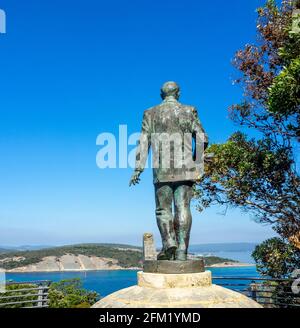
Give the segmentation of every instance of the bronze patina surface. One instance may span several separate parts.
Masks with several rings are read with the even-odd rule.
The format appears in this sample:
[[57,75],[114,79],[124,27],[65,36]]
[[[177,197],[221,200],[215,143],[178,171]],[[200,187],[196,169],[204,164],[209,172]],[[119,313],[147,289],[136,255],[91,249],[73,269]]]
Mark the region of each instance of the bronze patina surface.
[[[179,86],[174,82],[166,82],[161,89],[162,103],[145,111],[142,124],[142,131],[139,146],[136,157],[136,166],[135,171],[130,181],[130,185],[134,185],[140,182],[140,175],[144,170],[149,150],[152,146],[152,155],[157,153],[156,163],[158,165],[153,167],[153,180],[155,188],[156,216],[158,227],[161,235],[163,248],[157,257],[158,260],[179,261],[186,261],[189,243],[192,220],[190,208],[190,203],[193,196],[193,186],[200,176],[199,166],[186,162],[180,167],[176,164],[181,161],[179,149],[187,149],[187,153],[193,153],[193,140],[197,150],[200,143],[203,150],[207,147],[208,139],[198,117],[197,111],[195,107],[181,104],[178,100],[180,93]],[[164,142],[168,136],[177,136],[183,143],[178,145],[173,142],[165,143],[163,148],[155,142],[153,142],[153,137],[158,135],[163,137],[159,140]],[[170,165],[166,167],[164,160],[167,153],[169,159]],[[191,143],[185,142],[185,135],[191,135]],[[191,161],[195,161],[196,154],[191,155]]]

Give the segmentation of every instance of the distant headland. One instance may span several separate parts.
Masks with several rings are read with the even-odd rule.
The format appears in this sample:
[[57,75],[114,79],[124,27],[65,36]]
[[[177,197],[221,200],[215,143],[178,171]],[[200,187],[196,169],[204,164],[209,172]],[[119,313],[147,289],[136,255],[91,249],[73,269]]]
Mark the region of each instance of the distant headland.
[[[137,270],[142,268],[142,249],[136,246],[117,244],[80,244],[67,246],[39,248],[34,247],[30,250],[30,246],[26,246],[25,251],[21,248],[5,249],[0,249],[0,268],[4,269],[8,272],[49,272],[72,271],[110,270]],[[243,263],[230,259],[214,256],[204,256],[206,267],[230,267],[251,266],[253,265]],[[190,255],[190,257],[195,257],[195,255]]]

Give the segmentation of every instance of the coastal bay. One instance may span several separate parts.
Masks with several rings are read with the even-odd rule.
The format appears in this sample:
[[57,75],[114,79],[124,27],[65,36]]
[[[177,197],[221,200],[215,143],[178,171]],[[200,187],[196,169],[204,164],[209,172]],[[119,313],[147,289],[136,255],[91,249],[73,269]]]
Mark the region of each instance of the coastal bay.
[[[57,247],[46,248],[35,250],[21,250],[5,251],[0,254],[0,267],[7,272],[80,272],[92,271],[115,270],[140,270],[142,267],[142,249],[138,247],[126,245],[104,244],[79,244]],[[251,266],[251,263],[244,262],[234,258],[224,257],[217,256],[213,254],[200,254],[194,253],[189,255],[190,258],[203,258],[205,262],[205,267],[244,267]]]
[[[5,273],[7,281],[22,282],[45,280],[49,280],[55,282],[67,279],[78,278],[82,280],[84,288],[98,292],[103,297],[117,290],[135,285],[137,282],[137,278],[136,270],[103,270],[101,271],[53,272],[14,273],[10,272]],[[255,266],[249,267],[208,268],[212,273],[213,278],[216,277],[260,277],[256,270]],[[214,279],[214,283],[218,283],[218,279]]]

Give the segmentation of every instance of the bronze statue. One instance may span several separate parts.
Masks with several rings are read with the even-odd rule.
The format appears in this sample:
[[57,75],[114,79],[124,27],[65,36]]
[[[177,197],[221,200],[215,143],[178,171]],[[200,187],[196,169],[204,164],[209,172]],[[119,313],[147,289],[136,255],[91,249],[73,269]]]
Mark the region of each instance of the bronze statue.
[[[203,128],[198,117],[196,108],[191,106],[184,105],[178,102],[180,94],[180,87],[174,82],[166,82],[161,89],[161,96],[164,101],[157,106],[145,111],[142,124],[142,130],[140,142],[136,157],[136,167],[133,175],[130,181],[130,185],[134,185],[140,182],[140,176],[144,169],[150,147],[157,154],[156,163],[153,168],[153,177],[155,190],[156,212],[157,223],[161,234],[163,248],[156,258],[159,260],[173,260],[186,261],[187,257],[192,219],[190,208],[190,203],[193,196],[193,185],[199,178],[200,172],[197,165],[188,165],[188,162],[183,162],[181,150],[184,148],[189,152],[193,153],[192,159],[194,162],[196,157],[195,150],[199,141],[198,136],[202,136],[203,150],[208,146],[208,140]],[[163,148],[152,139],[160,135],[160,142],[164,142],[170,135],[180,137],[182,144],[177,144],[174,138],[170,138],[175,142],[167,142],[168,147]],[[186,135],[191,135],[196,145],[193,150],[192,143],[184,142]],[[162,159],[165,153],[170,165],[166,165]],[[174,205],[174,216],[172,211],[173,203]],[[177,162],[182,163],[179,166]]]

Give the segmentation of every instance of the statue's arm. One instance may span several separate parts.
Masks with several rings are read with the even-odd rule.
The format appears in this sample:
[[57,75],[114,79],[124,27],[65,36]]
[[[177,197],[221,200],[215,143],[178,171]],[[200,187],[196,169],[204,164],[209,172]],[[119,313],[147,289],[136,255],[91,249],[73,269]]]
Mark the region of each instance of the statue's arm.
[[135,171],[134,172],[130,181],[130,185],[134,185],[139,183],[141,174],[144,170],[147,161],[148,155],[151,145],[151,119],[150,114],[146,111],[144,114],[143,119],[140,139],[139,140],[139,144],[137,148],[136,155]]
[[196,142],[197,140],[197,136],[202,137],[200,138],[204,143],[204,151],[208,146],[208,137],[200,121],[197,110],[194,106],[193,108],[192,113],[193,116],[192,121],[193,122],[192,127],[192,132]]

